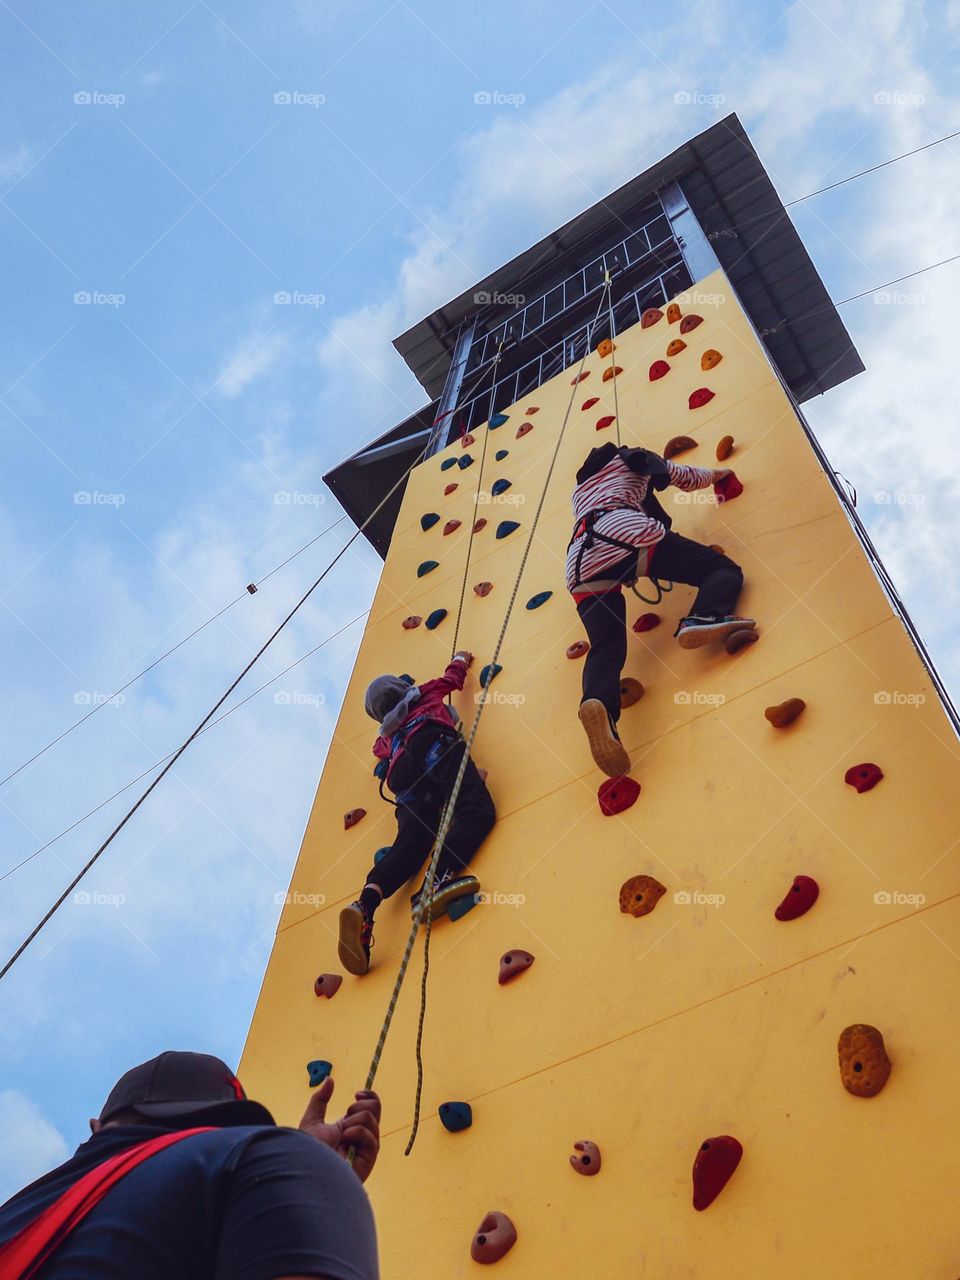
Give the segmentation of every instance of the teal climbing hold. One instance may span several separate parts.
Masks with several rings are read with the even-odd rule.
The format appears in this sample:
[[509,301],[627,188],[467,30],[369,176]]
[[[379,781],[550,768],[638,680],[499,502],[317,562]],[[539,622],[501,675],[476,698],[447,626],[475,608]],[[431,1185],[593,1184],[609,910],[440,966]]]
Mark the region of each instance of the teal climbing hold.
[[464,454],[457,460],[457,464],[461,469],[465,469],[471,465],[474,460],[472,456],[468,454]]
[[551,598],[553,591],[542,591],[530,598],[526,604],[526,609],[533,610],[538,608]]
[[439,608],[430,613],[424,623],[425,627],[429,630],[433,630],[444,620],[447,615],[447,609]]
[[451,457],[442,461],[440,467],[440,471],[445,471],[458,464],[458,459]]
[[448,918],[454,922],[460,919],[477,905],[477,896],[473,894],[467,894],[451,902],[447,909]]
[[405,683],[411,686],[415,683],[413,676],[403,673],[398,678]]
[[506,479],[499,479],[493,482],[491,489],[492,496],[498,496],[503,493],[511,487],[511,482]]
[[432,560],[428,560],[420,564],[417,569],[417,574],[418,578],[424,576],[433,570],[438,566],[439,562]]
[[323,1060],[315,1060],[308,1063],[307,1067],[309,1079],[309,1084],[311,1088],[319,1086],[331,1073],[333,1069],[332,1065],[329,1061]]
[[443,1102],[439,1108],[439,1117],[445,1129],[451,1132],[460,1132],[472,1126],[472,1109],[469,1103],[459,1101]]
[[434,526],[440,519],[439,514],[431,512],[432,513],[425,513],[421,518],[420,522],[422,531],[425,531]]
[[495,413],[490,419],[488,425],[490,429],[495,429],[503,425],[508,421],[509,415],[501,413]]
[[384,846],[377,850],[374,855],[374,866],[379,865],[390,851],[392,846]]
[[519,528],[519,523],[515,521],[511,521],[507,520],[500,523],[496,530],[495,537],[500,540]]
[[495,663],[491,663],[484,666],[480,674],[480,682],[482,688],[487,686],[499,674],[502,669],[501,665]]
[[382,780],[386,778],[388,762],[387,760],[380,760],[374,768],[373,773],[374,776]]
[[495,461],[501,461],[505,459],[509,454],[509,450],[505,449],[501,449],[496,451],[495,456]]

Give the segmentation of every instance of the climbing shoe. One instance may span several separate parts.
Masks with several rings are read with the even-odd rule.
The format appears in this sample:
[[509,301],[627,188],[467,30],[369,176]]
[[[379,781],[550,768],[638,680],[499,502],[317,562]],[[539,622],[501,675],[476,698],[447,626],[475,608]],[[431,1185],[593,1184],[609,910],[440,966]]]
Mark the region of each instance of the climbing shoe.
[[630,757],[620,741],[615,727],[604,704],[596,699],[588,699],[581,704],[578,713],[587,735],[592,756],[597,766],[610,777],[621,777],[628,773],[631,766]]
[[[479,882],[475,876],[468,874],[456,878],[449,870],[440,877],[435,878],[430,910],[431,920],[436,919],[444,913],[452,902],[463,897],[477,894],[480,889]],[[423,890],[423,886],[411,898],[411,916],[416,916]]]
[[729,615],[689,615],[681,619],[675,634],[680,646],[686,649],[700,647],[715,640],[722,640],[728,635],[739,630],[749,630],[756,627],[756,620]]
[[339,942],[338,951],[340,962],[348,972],[357,976],[363,976],[368,972],[370,965],[370,954],[373,943],[373,917],[365,913],[360,903],[356,901],[341,910],[339,918]]

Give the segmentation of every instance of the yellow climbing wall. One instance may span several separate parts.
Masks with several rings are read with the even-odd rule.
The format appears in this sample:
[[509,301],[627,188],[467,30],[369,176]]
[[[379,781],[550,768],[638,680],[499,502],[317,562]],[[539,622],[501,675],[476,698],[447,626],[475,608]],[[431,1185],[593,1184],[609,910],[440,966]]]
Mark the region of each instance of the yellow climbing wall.
[[[508,410],[508,422],[423,463],[413,474],[325,767],[246,1046],[241,1077],[284,1123],[295,1123],[307,1099],[306,1062],[331,1058],[342,1105],[363,1082],[409,928],[408,888],[379,911],[372,972],[345,981],[332,1001],[313,995],[316,974],[337,971],[337,912],[357,895],[374,850],[391,842],[393,811],[378,799],[362,691],[375,674],[408,672],[421,681],[440,673],[450,655],[475,501],[488,523],[474,540],[459,640],[478,656],[457,707],[472,722],[480,668],[492,652],[571,395],[569,418],[474,751],[498,806],[499,823],[473,864],[489,898],[458,922],[438,921],[432,940],[422,1128],[411,1157],[403,1156],[413,1110],[420,948],[412,965],[376,1083],[384,1102],[382,1160],[368,1185],[377,1215],[384,1280],[470,1276],[472,1235],[488,1210],[508,1213],[520,1237],[498,1272],[531,1280],[580,1275],[657,1280],[876,1276],[885,1280],[955,1280],[960,1268],[956,1188],[960,1175],[957,1008],[960,1003],[960,876],[956,830],[960,756],[951,727],[739,305],[719,271],[679,298],[682,313],[702,316],[661,380],[647,375],[681,327],[666,320],[618,335],[615,355],[622,440],[660,450],[671,436],[689,433],[699,444],[677,460],[711,467],[717,442],[730,433],[743,494],[725,505],[667,490],[677,532],[724,547],[747,575],[739,610],[759,619],[760,642],[730,657],[721,646],[682,652],[671,635],[694,592],[681,586],[657,608],[663,625],[630,637],[627,669],[647,691],[620,719],[641,796],[620,816],[601,815],[594,768],[576,715],[582,665],[564,653],[583,634],[562,580],[574,472],[590,448],[615,436],[595,423],[614,411],[614,382],[600,379],[610,360],[588,355],[588,377],[573,389],[571,368]],[[877,1098],[855,1099],[840,1085],[838,1033],[860,1021],[881,1029],[894,1070]],[[691,1166],[702,1140],[724,1133],[744,1144],[743,1162],[717,1200],[702,1214],[691,1205]],[[621,883],[646,872],[668,889],[653,913],[638,920],[618,910]],[[820,898],[803,918],[781,924],[773,913],[797,873],[817,879]],[[507,986],[497,985],[499,956],[511,947],[533,952],[535,964]],[[436,1113],[447,1099],[472,1103],[473,1128],[450,1134]],[[600,1175],[578,1177],[567,1158],[584,1138],[601,1148]],[[792,696],[808,708],[788,729],[774,729],[763,710]],[[874,761],[886,776],[862,795],[843,781],[847,768]],[[401,628],[402,619],[448,609],[437,630]],[[360,806],[368,816],[345,832],[343,811]],[[628,594],[628,623],[651,609]],[[691,411],[689,393],[704,387],[716,394]],[[508,518],[521,527],[498,541],[495,526]],[[554,593],[538,610],[523,607],[540,590]],[[501,477],[512,487],[491,502],[490,484]],[[705,350],[721,352],[717,367],[701,369]],[[484,599],[471,590],[482,579],[495,585]],[[472,466],[440,468],[469,451]],[[419,579],[416,566],[431,559],[439,566]],[[423,512],[442,517],[424,533]]]

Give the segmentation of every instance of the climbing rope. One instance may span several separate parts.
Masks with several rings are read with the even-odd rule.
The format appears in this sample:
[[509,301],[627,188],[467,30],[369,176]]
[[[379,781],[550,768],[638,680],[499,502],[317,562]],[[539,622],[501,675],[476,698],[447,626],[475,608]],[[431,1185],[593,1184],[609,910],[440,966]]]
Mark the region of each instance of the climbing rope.
[[[610,369],[616,369],[616,359],[614,337],[615,324],[612,297],[612,280],[610,271],[605,271],[605,286],[607,294],[609,323],[609,334],[611,346],[610,355]],[[613,385],[615,412],[615,418],[618,448],[621,444],[621,435],[618,396],[617,379],[616,373],[612,373],[611,378]],[[589,348],[589,338],[586,346]]]

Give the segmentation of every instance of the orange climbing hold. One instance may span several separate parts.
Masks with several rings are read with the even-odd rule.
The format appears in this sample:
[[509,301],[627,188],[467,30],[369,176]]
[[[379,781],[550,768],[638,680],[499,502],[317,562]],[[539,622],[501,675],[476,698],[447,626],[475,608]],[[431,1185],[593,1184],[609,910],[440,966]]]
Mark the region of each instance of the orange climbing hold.
[[648,373],[649,380],[652,382],[660,379],[670,372],[671,365],[665,360],[657,360],[651,364]]
[[687,344],[681,339],[677,338],[670,341],[666,349],[666,356],[671,358],[677,355],[685,349]]
[[664,447],[662,456],[666,459],[670,459],[680,453],[688,450],[697,447],[697,441],[688,436],[682,435],[671,438]]
[[619,897],[620,912],[639,918],[653,912],[667,888],[650,875],[641,874],[630,878],[621,887]]
[[633,631],[636,633],[642,633],[650,631],[660,625],[661,620],[658,614],[650,612],[639,616],[633,625]]
[[448,536],[461,526],[461,521],[458,519],[451,519],[444,524],[442,532],[444,536]]
[[525,411],[525,416],[530,416],[538,412],[539,412],[539,406],[530,406]]
[[455,492],[458,487],[458,483],[454,482],[447,485],[443,490],[444,496],[448,496]]
[[806,703],[801,698],[790,698],[782,703],[766,708],[764,714],[766,719],[776,728],[784,728],[796,720],[806,707]]
[[721,353],[714,349],[708,349],[701,355],[701,370],[708,371],[713,368],[721,362],[723,358]]
[[596,430],[604,430],[616,421],[615,415],[610,415],[599,418],[596,424]]
[[644,329],[651,327],[662,319],[663,313],[660,309],[652,308],[645,311],[641,318],[641,328]]
[[727,1134],[705,1140],[701,1145],[693,1165],[693,1207],[700,1212],[710,1206],[724,1188],[738,1166],[743,1154],[743,1147],[737,1139]]
[[533,964],[535,957],[530,953],[524,950],[515,949],[502,954],[499,964],[498,983],[503,985],[512,980],[524,972]]
[[593,397],[586,400],[581,407],[581,411],[585,411],[593,407],[599,401],[599,397]]
[[344,814],[344,830],[348,830],[359,823],[366,815],[366,810],[362,808],[354,808]]
[[672,324],[678,322],[681,318],[681,313],[679,304],[673,302],[667,305],[666,316],[668,324]]
[[485,1216],[475,1233],[471,1247],[471,1259],[482,1264],[491,1264],[497,1262],[513,1247],[517,1239],[516,1228],[508,1216],[502,1212],[492,1211]]
[[680,323],[680,333],[685,334],[691,331],[700,325],[704,319],[701,316],[693,314],[689,314],[682,319]]
[[324,997],[331,999],[337,992],[342,984],[343,980],[342,975],[336,974],[321,974],[316,979],[314,985],[314,989],[316,997]]
[[620,689],[621,708],[626,709],[638,702],[644,695],[645,691],[644,686],[636,679],[631,677],[621,678]]
[[591,647],[588,641],[582,639],[572,643],[565,649],[567,659],[578,659],[584,657]]
[[883,1089],[889,1078],[892,1065],[886,1052],[882,1034],[877,1028],[867,1024],[855,1024],[845,1028],[839,1037],[838,1050],[841,1079],[847,1091],[857,1097],[874,1097]]
[[710,402],[716,394],[708,388],[698,388],[691,393],[688,400],[688,406],[690,410],[694,410]]
[[475,443],[475,438],[472,434],[468,433],[460,439],[461,447],[466,448]]
[[709,549],[720,555],[725,554],[725,550],[723,546],[719,544],[709,544]]
[[730,435],[725,435],[718,443],[716,449],[716,457],[718,461],[724,461],[732,454],[734,447],[734,438]]
[[610,338],[605,338],[596,346],[596,352],[601,359],[605,358],[613,353],[616,349],[616,345]]
[[622,812],[631,807],[639,796],[641,789],[640,784],[628,776],[609,778],[598,788],[598,799],[601,812],[604,816],[613,816]]
[[420,626],[422,622],[422,617],[418,615],[410,615],[402,620],[402,628],[406,630],[411,630]]
[[493,583],[489,581],[483,581],[476,584],[473,588],[474,592],[480,597],[486,597],[493,590]]
[[529,422],[524,422],[518,427],[515,438],[520,439],[533,430],[533,424]]
[[599,1149],[596,1144],[590,1141],[585,1140],[574,1143],[574,1151],[579,1154],[571,1154],[569,1160],[571,1167],[578,1173],[584,1176],[595,1176],[601,1169],[601,1157]]
[[623,368],[619,366],[610,366],[605,369],[602,375],[602,382],[606,383],[606,382],[610,381],[618,375],[623,372]]

